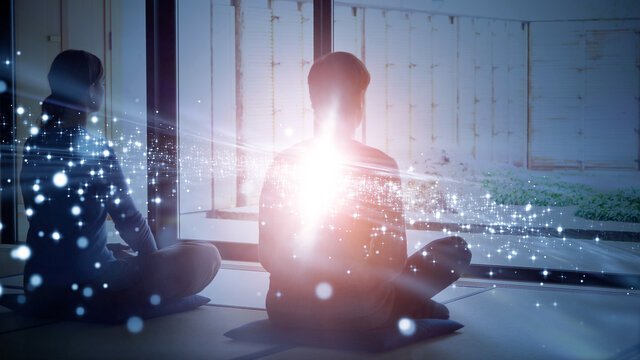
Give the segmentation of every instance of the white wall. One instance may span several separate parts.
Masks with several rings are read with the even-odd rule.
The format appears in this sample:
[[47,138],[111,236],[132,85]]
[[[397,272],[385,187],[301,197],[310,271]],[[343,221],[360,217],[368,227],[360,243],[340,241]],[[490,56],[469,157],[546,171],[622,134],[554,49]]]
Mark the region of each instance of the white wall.
[[530,164],[531,168],[612,169],[638,170],[640,146],[638,133],[640,77],[640,21],[587,21],[583,22],[532,23],[531,27],[530,110]]
[[640,17],[640,2],[633,0],[501,0],[396,0],[392,1],[386,0],[336,0],[337,4],[345,5],[387,8],[405,10],[416,10],[449,15],[460,15],[474,17],[481,17],[528,21],[604,19],[636,18]]

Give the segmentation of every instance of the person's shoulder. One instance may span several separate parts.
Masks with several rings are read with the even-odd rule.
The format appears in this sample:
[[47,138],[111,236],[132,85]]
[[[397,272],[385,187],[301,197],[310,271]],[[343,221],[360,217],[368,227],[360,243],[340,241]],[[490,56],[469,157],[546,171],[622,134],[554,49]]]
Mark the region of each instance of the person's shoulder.
[[356,155],[362,163],[373,165],[379,167],[383,169],[393,170],[397,170],[398,168],[397,162],[390,156],[384,152],[378,149],[364,144],[356,141],[354,141],[352,145],[355,150]]
[[304,140],[289,147],[276,154],[274,157],[274,163],[276,164],[286,162],[294,161],[300,157],[300,156],[304,156],[305,152],[312,147],[313,141],[311,140]]

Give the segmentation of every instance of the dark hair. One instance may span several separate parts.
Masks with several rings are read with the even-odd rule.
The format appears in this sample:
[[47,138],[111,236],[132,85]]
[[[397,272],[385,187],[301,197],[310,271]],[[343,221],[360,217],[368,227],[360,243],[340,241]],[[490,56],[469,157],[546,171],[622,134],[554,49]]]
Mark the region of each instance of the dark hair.
[[310,96],[313,108],[316,109],[327,106],[338,106],[337,110],[342,111],[351,108],[355,102],[359,101],[360,94],[367,89],[370,81],[370,75],[363,62],[353,55],[345,52],[333,52],[322,57],[315,62],[311,68],[308,77],[309,88]]
[[101,61],[98,57],[88,52],[80,50],[65,50],[56,56],[52,63],[51,67],[48,74],[48,82],[52,93],[42,102],[42,113],[48,115],[48,120],[42,122],[42,127],[48,127],[57,125],[64,119],[60,118],[66,109],[85,111],[89,88],[103,77],[104,71]]

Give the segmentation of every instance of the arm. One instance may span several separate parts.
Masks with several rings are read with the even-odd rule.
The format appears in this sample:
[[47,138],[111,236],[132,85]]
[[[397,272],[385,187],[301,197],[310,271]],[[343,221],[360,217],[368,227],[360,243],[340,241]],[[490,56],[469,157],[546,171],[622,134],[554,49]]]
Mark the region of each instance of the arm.
[[141,254],[148,254],[157,250],[156,242],[146,220],[137,209],[131,197],[129,188],[113,149],[109,148],[109,177],[107,177],[107,186],[109,186],[109,196],[106,202],[106,207],[109,214],[113,220],[116,228],[122,238],[133,250],[137,251]]
[[288,227],[293,221],[286,216],[286,206],[277,206],[282,199],[281,198],[277,175],[280,170],[276,159],[267,172],[261,193],[259,203],[259,256],[261,264],[267,271],[273,272],[277,264],[282,269],[288,253],[286,249],[290,250],[286,243],[289,238],[290,234]]
[[407,259],[406,236],[402,195],[402,186],[397,165],[394,160],[390,159],[383,169],[378,169],[373,177],[374,187],[379,193],[369,197],[368,217],[372,227],[366,260],[368,267],[384,280],[390,280],[401,273]]

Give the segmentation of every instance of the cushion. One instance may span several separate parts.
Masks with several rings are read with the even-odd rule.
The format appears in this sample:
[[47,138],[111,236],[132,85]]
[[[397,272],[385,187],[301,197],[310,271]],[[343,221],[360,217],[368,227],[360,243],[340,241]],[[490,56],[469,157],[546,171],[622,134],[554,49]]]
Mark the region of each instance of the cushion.
[[367,351],[372,352],[389,351],[416,342],[451,333],[463,327],[460,323],[451,320],[431,319],[416,319],[415,324],[415,331],[410,335],[403,335],[396,326],[392,326],[369,330],[352,331],[340,330],[316,330],[281,327],[273,324],[268,320],[264,320],[252,322],[227,332],[223,335],[235,340],[283,345],[331,348],[335,349]]
[[137,316],[146,319],[188,311],[194,309],[210,302],[209,298],[198,295],[193,295],[172,301],[164,302],[158,305],[131,306],[110,306],[106,303],[88,303],[84,316],[76,316],[75,309],[68,309],[52,308],[37,308],[31,305],[26,297],[22,294],[5,294],[0,297],[0,305],[4,306],[22,315],[55,318],[61,318],[67,320],[74,320],[110,324],[117,324],[126,322],[132,316]]

